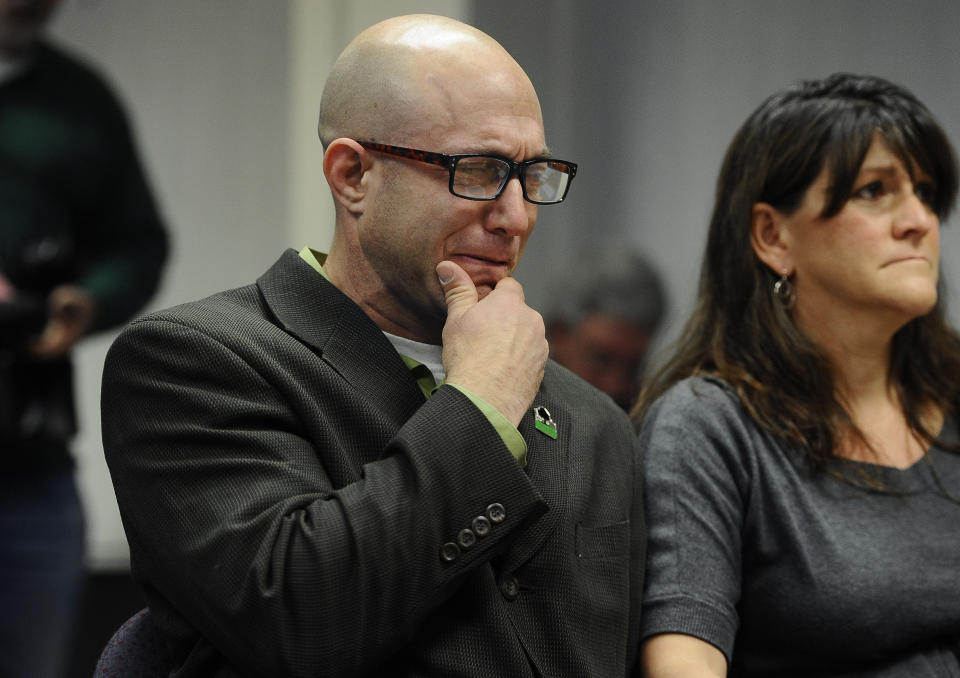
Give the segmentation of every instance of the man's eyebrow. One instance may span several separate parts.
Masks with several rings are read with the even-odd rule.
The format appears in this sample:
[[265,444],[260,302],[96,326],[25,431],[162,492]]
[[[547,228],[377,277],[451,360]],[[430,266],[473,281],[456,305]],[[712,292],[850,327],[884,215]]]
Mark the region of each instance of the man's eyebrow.
[[[510,156],[493,147],[481,147],[474,151],[470,151],[471,154],[486,155],[490,155],[498,157],[510,159]],[[553,157],[552,152],[545,146],[537,153],[524,160],[533,159],[549,159]]]
[[547,146],[543,146],[539,154],[533,157],[542,158],[552,158],[553,154]]

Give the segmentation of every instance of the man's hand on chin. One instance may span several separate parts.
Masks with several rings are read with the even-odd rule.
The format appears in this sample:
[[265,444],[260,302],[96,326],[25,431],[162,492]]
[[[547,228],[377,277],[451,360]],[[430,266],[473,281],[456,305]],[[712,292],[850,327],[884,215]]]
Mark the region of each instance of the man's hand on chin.
[[447,317],[443,330],[443,360],[448,382],[462,387],[482,398],[499,410],[516,427],[529,408],[542,380],[549,349],[545,336],[544,322],[540,314],[525,304],[522,286],[514,279],[507,276],[481,298],[478,290],[469,276],[461,267],[449,260],[438,263],[437,270],[447,305]]

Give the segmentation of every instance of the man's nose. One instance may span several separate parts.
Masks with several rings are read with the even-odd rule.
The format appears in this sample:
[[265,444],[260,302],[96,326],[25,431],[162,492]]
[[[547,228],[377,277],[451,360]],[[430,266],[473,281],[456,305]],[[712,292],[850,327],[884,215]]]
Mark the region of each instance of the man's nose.
[[499,197],[492,202],[493,206],[488,215],[486,223],[487,229],[511,236],[525,235],[532,227],[536,214],[536,206],[526,201],[523,196],[523,192],[519,177],[514,176],[507,183]]

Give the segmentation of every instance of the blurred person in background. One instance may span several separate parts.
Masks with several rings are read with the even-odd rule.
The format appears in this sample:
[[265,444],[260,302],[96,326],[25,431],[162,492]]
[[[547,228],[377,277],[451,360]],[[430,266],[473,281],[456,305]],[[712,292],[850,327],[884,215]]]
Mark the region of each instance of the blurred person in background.
[[138,159],[125,114],[109,88],[95,72],[41,37],[57,0],[0,0],[0,676],[7,678],[57,678],[61,673],[84,574],[84,523],[68,444],[76,429],[70,351],[86,334],[114,326],[132,317],[155,291],[167,249],[166,234]]
[[561,270],[550,289],[550,301],[544,315],[551,357],[611,397],[622,408],[628,411],[634,403],[640,388],[641,374],[650,344],[664,317],[666,302],[661,279],[647,258],[639,252],[625,246],[611,247],[580,253],[576,259]]

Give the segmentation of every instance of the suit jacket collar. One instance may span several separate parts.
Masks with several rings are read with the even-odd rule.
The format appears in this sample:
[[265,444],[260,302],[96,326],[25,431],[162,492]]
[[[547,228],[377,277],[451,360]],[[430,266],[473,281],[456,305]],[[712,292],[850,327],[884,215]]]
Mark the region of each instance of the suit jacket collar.
[[423,402],[423,395],[402,359],[376,324],[350,299],[304,261],[293,249],[288,249],[272,267],[258,279],[257,284],[269,309],[283,328],[311,347],[350,384],[399,427]]

